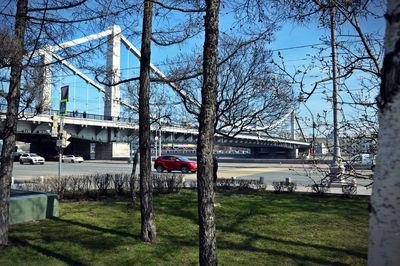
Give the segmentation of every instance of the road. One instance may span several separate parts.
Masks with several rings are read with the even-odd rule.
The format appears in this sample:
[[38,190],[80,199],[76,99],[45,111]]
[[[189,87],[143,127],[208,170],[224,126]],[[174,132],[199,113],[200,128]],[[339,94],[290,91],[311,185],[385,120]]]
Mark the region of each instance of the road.
[[[255,178],[264,177],[266,182],[279,181],[283,180],[287,177],[291,177],[298,182],[302,182],[308,179],[305,175],[303,168],[293,164],[296,168],[286,165],[254,163],[248,163],[244,161],[242,164],[234,163],[219,163],[218,176],[220,178],[229,178],[234,177],[239,178]],[[85,175],[99,173],[131,173],[132,165],[124,161],[86,161],[80,164],[76,163],[62,163],[62,175]],[[41,176],[58,176],[58,162],[49,161],[42,165],[34,165],[14,163],[13,177],[17,180],[23,180]],[[196,178],[196,174],[187,174],[185,178]]]
[[[265,184],[270,185],[275,181],[283,181],[287,178],[289,178],[298,185],[306,187],[313,183],[311,178],[318,180],[326,174],[329,170],[328,165],[320,165],[316,168],[309,165],[293,164],[272,164],[248,162],[244,160],[240,163],[219,163],[218,174],[219,178],[258,179],[262,176]],[[95,161],[86,161],[80,164],[75,163],[62,163],[62,175],[85,175],[99,173],[130,173],[133,166],[125,161]],[[14,178],[17,182],[42,176],[58,176],[58,162],[53,162],[49,161],[42,165],[33,165],[14,163],[14,167],[13,174]],[[184,179],[196,179],[196,174],[187,174]],[[358,183],[364,185],[370,182],[366,180],[358,179]],[[372,174],[372,171],[361,171],[365,174]]]

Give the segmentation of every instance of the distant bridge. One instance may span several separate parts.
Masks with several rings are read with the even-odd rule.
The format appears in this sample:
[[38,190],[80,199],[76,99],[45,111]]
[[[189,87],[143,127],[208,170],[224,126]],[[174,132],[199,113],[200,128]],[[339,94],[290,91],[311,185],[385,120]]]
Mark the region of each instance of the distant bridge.
[[[63,43],[54,47],[47,46],[34,52],[33,57],[41,57],[43,65],[43,83],[39,101],[43,103],[42,113],[33,116],[33,112],[26,111],[25,116],[18,121],[18,139],[24,141],[32,143],[31,149],[39,153],[49,154],[54,153],[55,139],[50,137],[51,123],[51,115],[59,111],[52,109],[52,69],[53,59],[74,73],[74,78],[78,77],[86,83],[86,112],[69,112],[65,118],[65,129],[71,136],[71,144],[64,152],[79,154],[89,157],[91,147],[90,143],[96,143],[96,159],[105,159],[129,157],[131,141],[137,143],[138,127],[138,122],[121,114],[121,105],[137,112],[138,108],[121,98],[120,85],[121,68],[120,64],[121,52],[121,44],[128,50],[128,59],[131,52],[139,60],[141,55],[139,50],[128,40],[124,37],[119,26],[115,25],[110,27],[105,31]],[[218,135],[215,136],[215,143],[220,145],[250,148],[254,156],[282,154],[288,157],[296,157],[298,150],[304,150],[310,147],[309,143],[294,139],[294,115],[293,110],[274,124],[279,124],[291,114],[292,115],[291,128],[292,139],[285,139],[269,137],[262,133],[267,128],[261,120],[260,125],[252,128],[245,128],[246,131],[255,133],[237,135],[233,138],[229,138]],[[106,83],[115,85],[104,86],[96,82],[69,63],[59,55],[57,51],[94,40],[107,37]],[[153,142],[156,135],[161,135],[162,143],[195,144],[197,140],[198,129],[187,125],[181,126],[164,123],[160,126],[152,126],[151,138]],[[103,114],[96,114],[88,114],[88,86],[95,89],[98,94],[103,94],[104,104]],[[151,70],[166,83],[174,92],[195,106],[199,106],[200,104],[172,82],[168,81],[166,76],[151,63]],[[5,118],[5,106],[0,104],[0,127]],[[75,110],[75,88],[74,86],[73,99],[73,110]],[[80,95],[85,94],[81,89]]]
[[[96,159],[102,159],[123,158],[128,157],[130,153],[129,146],[130,142],[138,143],[138,122],[130,118],[122,117],[106,117],[99,115],[70,112],[64,119],[66,131],[70,134],[72,143],[71,147],[67,147],[67,152],[83,155],[88,158],[90,154],[90,143],[96,143]],[[255,134],[239,134],[233,138],[217,135],[215,137],[215,143],[219,145],[237,147],[250,148],[254,156],[264,153],[278,152],[280,155],[284,154],[288,157],[295,157],[298,149],[302,150],[310,148],[310,143],[302,141],[258,136]],[[56,139],[51,137],[52,114],[57,114],[58,110],[50,110],[49,114],[39,114],[34,116],[33,113],[25,113],[25,117],[19,119],[17,128],[18,136],[18,140],[33,143],[33,149],[40,153],[54,153]],[[163,143],[188,144],[196,144],[197,140],[198,129],[194,127],[171,125],[163,125],[161,128],[161,139]],[[151,127],[151,138],[154,143],[155,137],[160,135],[160,128],[157,124]],[[5,119],[5,105],[0,105],[0,125],[2,125]],[[110,149],[110,143],[115,143],[115,150]]]

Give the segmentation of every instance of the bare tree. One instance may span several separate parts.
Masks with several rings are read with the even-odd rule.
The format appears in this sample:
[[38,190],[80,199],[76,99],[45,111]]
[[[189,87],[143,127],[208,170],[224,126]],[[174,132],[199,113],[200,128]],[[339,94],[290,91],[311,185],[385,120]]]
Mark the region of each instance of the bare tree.
[[[236,48],[243,41],[220,38],[219,62],[218,67],[218,79],[217,112],[215,129],[217,134],[232,137],[242,132],[256,133],[264,135],[270,135],[272,130],[270,126],[283,117],[297,105],[292,87],[288,83],[283,77],[269,74],[271,53],[264,48],[265,42],[261,40],[251,42],[246,45]],[[187,95],[191,100],[183,98],[187,111],[197,120],[200,111],[197,103],[201,102],[200,94],[197,88],[201,87],[202,76],[189,79],[184,78],[180,81],[176,81],[176,85],[187,91]],[[194,76],[190,73],[201,73],[199,60],[193,57],[183,59],[190,65],[173,68],[169,76],[175,77]]]
[[[184,102],[187,108],[198,120],[199,132],[197,146],[198,174],[197,172],[198,186],[199,238],[199,259],[201,265],[217,265],[216,229],[214,207],[215,197],[214,182],[217,165],[213,157],[214,141],[217,125],[220,131],[230,135],[235,135],[249,125],[257,123],[266,108],[263,104],[263,100],[267,100],[269,95],[277,94],[283,83],[271,89],[263,83],[264,75],[257,76],[256,72],[260,70],[256,65],[261,62],[264,55],[264,51],[252,61],[251,56],[256,56],[256,52],[246,57],[246,48],[260,40],[270,36],[272,31],[270,26],[261,30],[255,28],[247,27],[239,35],[243,37],[253,36],[249,39],[244,38],[235,42],[231,40],[226,42],[225,53],[220,58],[218,53],[219,37],[219,17],[220,1],[205,1],[206,5],[205,12],[205,37],[203,51],[202,69],[188,62],[201,62],[200,56],[193,58],[182,57],[187,66],[173,69],[166,82],[174,86],[175,90]],[[259,11],[260,22],[265,19],[267,24],[275,19],[268,20],[260,10],[265,10],[261,6],[259,1],[240,1],[231,7],[235,14],[235,19],[246,17],[255,10]],[[256,102],[261,109],[256,112],[251,113],[245,109]],[[247,66],[235,72],[234,68],[241,63]],[[241,75],[239,72],[244,69],[251,77],[246,80],[246,74]],[[231,30],[236,27],[242,29],[237,23],[233,23]],[[259,80],[259,84],[250,84],[254,80]],[[201,93],[198,93],[196,86],[201,86]],[[220,66],[220,81],[218,74],[218,66]],[[220,125],[216,121],[223,121]],[[255,98],[253,103],[251,95]],[[265,73],[265,68],[261,71]],[[235,59],[230,60],[236,55]],[[251,93],[254,90],[258,92]]]
[[387,3],[385,45],[385,56],[383,65],[382,80],[378,101],[379,113],[379,144],[372,196],[371,195],[369,246],[368,251],[368,265],[396,265],[400,260],[400,225],[398,221],[400,220],[400,186],[399,171],[400,151],[399,147],[400,141],[398,133],[400,129],[400,82],[398,78],[398,73],[400,70],[400,51],[399,46],[400,22],[398,18],[400,17],[400,7],[398,1],[389,0]]
[[136,207],[137,203],[136,190],[136,172],[137,164],[139,159],[140,153],[140,149],[137,149],[137,150],[134,155],[133,160],[133,164],[131,173],[130,178],[130,193],[131,201],[130,206],[132,207]]
[[[23,115],[26,108],[36,105],[34,115],[49,107],[45,106],[40,95],[42,91],[41,87],[44,81],[42,76],[43,67],[51,65],[36,58],[36,52],[44,46],[48,47],[52,44],[59,45],[63,39],[74,31],[74,23],[78,24],[106,17],[111,13],[102,11],[93,16],[87,10],[96,11],[91,7],[85,6],[86,0],[69,1],[69,0],[46,1],[42,4],[37,2],[28,5],[28,0],[18,0],[15,6],[2,2],[0,14],[3,22],[1,32],[3,37],[1,43],[4,48],[0,54],[0,65],[2,72],[1,82],[9,82],[9,89],[1,88],[0,96],[6,98],[7,104],[7,115],[1,133],[3,144],[0,169],[0,245],[4,247],[8,245],[8,209],[13,161],[13,156],[17,134],[16,130],[18,118]],[[71,58],[85,52],[82,48],[77,51],[65,50],[64,54]],[[65,14],[73,9],[77,11],[72,16],[65,18]],[[5,68],[10,68],[9,74]],[[11,32],[10,28],[14,28],[12,35]]]
[[[376,143],[377,129],[377,110],[374,99],[380,83],[382,55],[382,46],[381,33],[372,31],[362,22],[369,21],[378,21],[381,16],[380,12],[386,7],[382,0],[364,1],[320,1],[316,0],[311,3],[307,1],[283,1],[293,7],[287,16],[299,21],[306,21],[318,19],[318,24],[323,28],[330,28],[330,9],[336,9],[336,23],[337,40],[336,45],[338,57],[337,63],[338,69],[337,79],[340,93],[338,102],[341,115],[339,127],[340,137],[347,140],[353,139],[355,143],[370,139],[372,143]],[[310,97],[316,93],[321,93],[328,104],[334,103],[330,86],[333,79],[331,74],[332,66],[332,59],[329,53],[331,48],[331,38],[329,34],[320,38],[322,42],[312,47],[317,52],[313,55],[308,54],[311,64],[291,70],[285,62],[283,54],[279,53],[279,59],[274,62],[275,66],[280,69],[279,73],[284,73],[293,86],[300,90],[299,102],[306,105]],[[316,130],[318,135],[327,138],[332,132],[331,112],[330,108],[325,108],[322,113],[314,114],[312,122],[308,115],[303,120],[307,126],[312,127]],[[344,157],[340,160],[347,160],[347,156],[354,155],[341,143],[340,147],[344,150]],[[374,149],[364,152],[374,154]]]
[[17,124],[17,119],[20,97],[20,92],[22,68],[22,63],[24,55],[24,45],[26,24],[27,18],[26,18],[28,7],[28,0],[19,0],[17,4],[17,9],[15,22],[14,39],[15,50],[14,51],[14,55],[11,59],[11,67],[9,91],[6,98],[8,103],[5,125],[3,131],[5,131],[5,136],[3,139],[3,145],[0,162],[1,165],[0,170],[0,246],[5,248],[8,244],[8,231],[9,205],[11,181],[13,166],[13,156],[16,138]]
[[157,241],[156,232],[155,214],[154,213],[152,191],[151,168],[150,135],[150,116],[149,105],[150,83],[150,66],[151,44],[152,17],[153,15],[153,4],[151,0],[144,0],[144,7],[142,39],[140,67],[140,78],[139,101],[139,135],[140,163],[140,184],[141,206],[141,239],[145,242],[155,243]]
[[200,265],[217,265],[216,226],[215,219],[214,204],[215,192],[213,188],[213,164],[214,132],[216,113],[217,89],[218,73],[217,75],[218,52],[218,33],[220,0],[206,0],[205,31],[205,35],[203,57],[203,72],[202,101],[199,122],[199,133],[197,147],[197,154],[198,170],[197,174],[198,188],[198,205],[199,227],[199,257]]

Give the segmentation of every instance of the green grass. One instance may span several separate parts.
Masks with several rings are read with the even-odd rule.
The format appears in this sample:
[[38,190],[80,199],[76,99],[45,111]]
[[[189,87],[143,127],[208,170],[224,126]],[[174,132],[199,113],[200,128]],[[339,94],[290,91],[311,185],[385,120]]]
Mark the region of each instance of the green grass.
[[[12,245],[4,251],[0,251],[0,265],[168,265],[198,265],[197,193],[185,191],[178,194],[157,196],[154,199],[158,238],[158,244],[145,244],[140,241],[140,209],[128,209],[126,200],[114,200],[64,203],[60,204],[60,217],[41,221],[10,226],[10,238]],[[302,194],[288,194],[256,193],[254,194],[218,194],[217,201],[222,206],[216,207],[218,259],[219,265],[365,265],[367,256],[368,220],[368,198],[357,198],[345,199],[338,197],[319,198]]]

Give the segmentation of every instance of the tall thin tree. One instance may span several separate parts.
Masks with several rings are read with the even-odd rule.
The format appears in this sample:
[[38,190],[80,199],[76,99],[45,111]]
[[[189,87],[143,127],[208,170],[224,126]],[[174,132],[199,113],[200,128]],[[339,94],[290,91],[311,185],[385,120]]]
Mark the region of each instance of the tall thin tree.
[[11,182],[11,178],[13,169],[13,157],[16,138],[18,116],[18,112],[20,97],[21,78],[23,66],[22,64],[25,50],[24,47],[25,34],[28,6],[28,0],[18,0],[15,23],[14,37],[15,53],[12,59],[9,88],[8,94],[6,98],[8,106],[4,130],[3,148],[2,149],[0,162],[1,166],[0,171],[0,246],[5,247],[8,245],[8,230],[9,206]]
[[370,224],[368,257],[368,265],[398,265],[400,260],[400,166],[400,80],[398,74],[400,70],[400,6],[397,0],[388,0],[387,11],[386,15],[385,56],[383,66],[380,94],[378,98],[379,116],[379,143],[373,189],[371,200]]
[[141,239],[145,242],[155,243],[157,241],[156,230],[156,225],[153,204],[151,173],[150,131],[150,109],[149,105],[150,91],[150,68],[151,46],[151,39],[153,4],[151,0],[144,0],[144,10],[141,51],[140,68],[139,108],[139,138],[140,160],[140,186],[141,208]]
[[218,54],[219,16],[220,0],[206,0],[205,31],[205,37],[203,55],[203,73],[202,100],[199,121],[199,132],[197,146],[198,174],[197,172],[198,188],[199,243],[199,257],[200,265],[217,265],[216,226],[214,207],[214,203],[215,193],[213,183],[213,164],[214,134],[215,129],[217,94],[217,74]]

